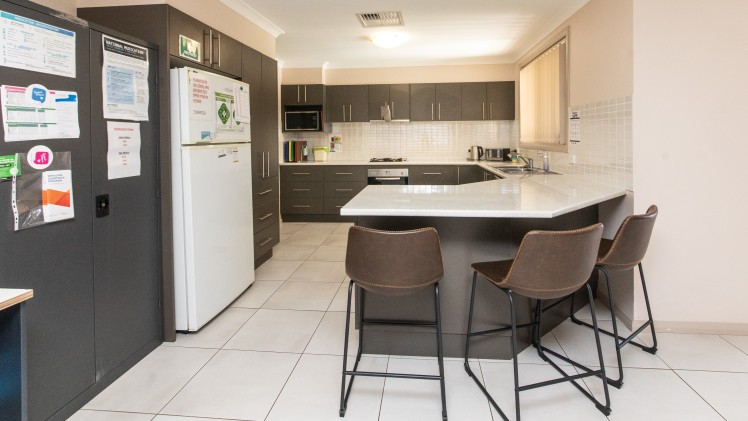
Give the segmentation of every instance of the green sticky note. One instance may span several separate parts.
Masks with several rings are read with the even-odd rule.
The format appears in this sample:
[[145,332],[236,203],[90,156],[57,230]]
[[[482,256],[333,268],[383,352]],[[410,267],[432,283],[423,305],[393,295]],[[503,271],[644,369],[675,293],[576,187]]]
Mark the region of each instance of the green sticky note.
[[15,176],[21,175],[21,168],[20,161],[18,155],[14,155],[10,155],[0,156],[0,178],[9,178]]

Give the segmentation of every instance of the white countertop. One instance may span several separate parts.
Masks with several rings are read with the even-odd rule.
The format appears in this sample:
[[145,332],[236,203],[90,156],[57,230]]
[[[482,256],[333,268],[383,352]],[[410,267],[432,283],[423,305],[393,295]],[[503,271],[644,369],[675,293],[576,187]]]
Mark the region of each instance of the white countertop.
[[626,194],[626,189],[601,184],[588,177],[581,176],[536,174],[528,176],[511,176],[504,179],[460,185],[439,186],[423,185],[369,185],[341,209],[341,216],[421,216],[454,217],[539,218],[551,218],[606,201]]
[[466,159],[462,160],[452,160],[430,161],[414,161],[392,162],[370,162],[367,160],[341,161],[330,161],[320,162],[316,161],[296,162],[283,162],[279,165],[286,166],[292,166],[301,165],[299,166],[320,165],[324,166],[331,165],[360,165],[393,166],[416,165],[472,165],[487,162],[485,161],[472,161]]
[[3,310],[12,306],[20,303],[29,299],[33,297],[33,290],[25,289],[10,289],[0,288],[0,310]]

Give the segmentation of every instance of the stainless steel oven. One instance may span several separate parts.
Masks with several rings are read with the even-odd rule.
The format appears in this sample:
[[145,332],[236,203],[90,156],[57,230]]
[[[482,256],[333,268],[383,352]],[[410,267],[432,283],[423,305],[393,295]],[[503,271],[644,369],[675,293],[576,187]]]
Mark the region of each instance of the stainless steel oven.
[[368,185],[408,185],[408,168],[403,168],[389,169],[385,168],[383,169],[378,168],[374,169],[367,169]]

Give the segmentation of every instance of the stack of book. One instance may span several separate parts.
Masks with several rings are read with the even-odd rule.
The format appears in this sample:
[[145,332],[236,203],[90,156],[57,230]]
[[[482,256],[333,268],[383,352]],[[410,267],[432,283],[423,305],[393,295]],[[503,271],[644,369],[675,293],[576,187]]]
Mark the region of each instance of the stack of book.
[[296,141],[292,140],[284,142],[284,147],[283,151],[284,155],[284,162],[299,162],[308,161],[308,152],[307,141]]

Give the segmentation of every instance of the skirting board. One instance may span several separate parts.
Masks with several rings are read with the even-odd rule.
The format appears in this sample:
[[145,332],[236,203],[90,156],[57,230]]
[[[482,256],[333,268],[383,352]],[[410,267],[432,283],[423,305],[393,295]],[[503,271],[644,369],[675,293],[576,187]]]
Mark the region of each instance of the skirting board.
[[[728,335],[739,335],[744,336],[748,335],[748,324],[744,323],[699,322],[695,321],[691,322],[679,321],[665,321],[654,319],[655,328],[657,333],[705,334]],[[616,306],[615,312],[618,319],[625,324],[628,329],[632,331],[645,323],[647,320],[638,320],[634,321]],[[598,298],[607,302],[607,297],[599,292]],[[656,316],[656,310],[652,309]]]

